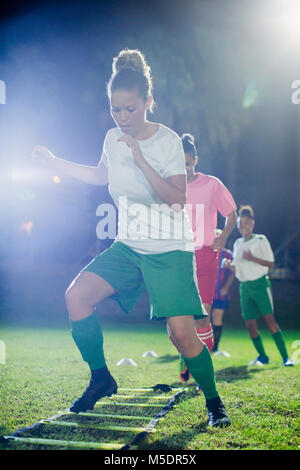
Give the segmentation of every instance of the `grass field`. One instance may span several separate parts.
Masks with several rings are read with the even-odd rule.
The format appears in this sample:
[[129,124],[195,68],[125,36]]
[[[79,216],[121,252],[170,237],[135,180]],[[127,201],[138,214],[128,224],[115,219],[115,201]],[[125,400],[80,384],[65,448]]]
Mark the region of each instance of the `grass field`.
[[[295,450],[300,448],[299,429],[299,364],[294,367],[283,368],[280,356],[268,331],[261,332],[270,361],[269,366],[248,368],[247,363],[257,355],[245,330],[227,330],[223,334],[220,346],[231,354],[230,358],[220,357],[213,358],[219,392],[231,417],[232,425],[224,429],[212,429],[207,426],[207,418],[204,396],[195,392],[195,384],[191,382],[177,404],[156,426],[156,432],[146,437],[139,445],[139,449],[162,450],[198,450],[209,449],[240,450]],[[6,364],[0,364],[0,435],[7,435],[68,408],[74,399],[80,395],[89,381],[88,367],[82,360],[67,329],[17,328],[11,327],[1,328],[0,339],[6,344]],[[170,342],[162,325],[103,325],[107,364],[121,387],[130,388],[151,387],[159,383],[167,384],[173,387],[181,387],[182,383],[178,379],[178,354]],[[130,442],[130,433],[81,428],[50,426],[42,434],[53,439],[100,442]],[[142,426],[148,423],[159,409],[147,408],[134,411],[128,407],[123,413],[144,416],[134,422],[134,426]],[[291,344],[300,338],[300,331],[285,331],[285,337],[291,357],[295,351]],[[0,443],[0,449],[33,449],[30,445],[12,443],[8,445]],[[116,366],[118,361],[125,357],[132,358],[138,366]],[[158,354],[158,358],[151,357],[143,358],[143,352],[153,350]],[[132,421],[111,420],[105,422],[128,426]],[[104,409],[107,414],[111,409],[98,403],[94,410]],[[93,422],[104,424],[103,418]]]

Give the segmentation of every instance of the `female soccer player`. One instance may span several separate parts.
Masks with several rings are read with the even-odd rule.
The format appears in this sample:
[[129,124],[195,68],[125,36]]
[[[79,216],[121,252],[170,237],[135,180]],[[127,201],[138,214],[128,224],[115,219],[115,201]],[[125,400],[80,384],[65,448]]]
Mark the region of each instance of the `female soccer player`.
[[240,282],[240,299],[242,315],[257,353],[259,354],[257,358],[249,363],[249,365],[261,365],[268,364],[269,360],[264,348],[261,337],[257,328],[257,318],[261,314],[282,357],[284,366],[294,366],[293,362],[289,359],[283,335],[274,317],[273,301],[271,289],[271,284],[268,275],[269,269],[274,266],[274,255],[269,242],[265,235],[253,233],[255,223],[254,212],[251,206],[247,205],[240,208],[238,214],[238,228],[242,236],[234,242],[233,253],[233,262],[228,261],[224,261],[224,264],[234,270],[236,276]]
[[119,210],[118,235],[114,243],[82,270],[67,289],[66,300],[72,327],[72,336],[81,353],[91,370],[91,381],[83,395],[72,404],[70,411],[78,412],[93,408],[98,399],[117,392],[117,384],[107,368],[103,348],[102,330],[94,310],[95,305],[107,297],[114,296],[125,312],[129,312],[146,285],[150,298],[152,319],[166,319],[174,340],[196,381],[200,384],[205,396],[210,425],[222,427],[231,423],[216,388],[213,364],[208,350],[195,333],[194,316],[201,318],[205,315],[193,276],[193,249],[191,245],[192,233],[188,234],[188,229],[179,237],[180,226],[190,227],[183,207],[186,201],[186,179],[184,155],[180,139],[176,133],[161,124],[147,121],[147,111],[151,111],[153,105],[151,72],[141,52],[137,50],[123,50],[113,61],[113,71],[107,89],[112,116],[117,126],[107,132],[104,143],[102,157],[97,167],[80,165],[60,159],[43,147],[34,148],[34,158],[44,161],[50,166],[82,181],[96,185],[109,184],[110,193]]
[[[187,196],[186,207],[192,227],[194,235],[196,268],[198,284],[198,288],[200,296],[208,315],[202,319],[196,320],[196,332],[199,337],[207,346],[210,352],[212,352],[213,344],[213,331],[210,319],[210,315],[215,285],[217,280],[219,256],[220,252],[224,249],[228,237],[233,230],[236,224],[236,205],[230,192],[218,178],[195,171],[198,159],[194,138],[191,134],[185,134],[181,137],[185,155],[188,187],[187,188]],[[218,212],[226,219],[224,227],[220,235],[216,236],[215,231],[217,227],[217,220]],[[190,376],[188,369],[182,360],[180,362],[180,379],[186,382]]]

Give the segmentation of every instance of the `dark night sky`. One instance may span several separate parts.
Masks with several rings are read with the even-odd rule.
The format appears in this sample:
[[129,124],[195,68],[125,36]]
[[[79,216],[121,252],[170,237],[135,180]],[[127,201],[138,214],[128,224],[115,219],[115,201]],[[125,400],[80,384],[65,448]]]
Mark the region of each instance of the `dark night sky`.
[[[38,143],[48,146],[54,152],[66,159],[93,165],[99,161],[104,134],[112,126],[105,88],[111,72],[111,59],[124,47],[141,49],[149,60],[154,75],[154,95],[158,106],[151,119],[163,122],[179,133],[192,131],[196,138],[200,156],[199,170],[218,176],[231,190],[238,204],[251,203],[256,213],[257,231],[268,235],[274,250],[299,228],[299,106],[291,102],[291,83],[300,77],[299,49],[292,49],[287,31],[279,28],[276,13],[270,1],[196,0],[166,0],[146,2],[111,1],[107,2],[23,2],[20,7],[12,1],[2,15],[0,79],[6,82],[6,104],[0,106],[1,142],[1,210],[2,232],[0,252],[3,257],[25,255],[33,249],[36,256],[67,261],[82,258],[95,239],[96,208],[99,203],[109,199],[107,192],[64,179],[59,186],[48,180],[43,182],[26,179],[14,185],[6,177],[13,168],[32,170],[30,155],[32,147]],[[26,219],[35,221],[31,239],[17,229]],[[299,256],[298,246],[292,246],[293,256]],[[235,230],[230,243],[239,235]]]

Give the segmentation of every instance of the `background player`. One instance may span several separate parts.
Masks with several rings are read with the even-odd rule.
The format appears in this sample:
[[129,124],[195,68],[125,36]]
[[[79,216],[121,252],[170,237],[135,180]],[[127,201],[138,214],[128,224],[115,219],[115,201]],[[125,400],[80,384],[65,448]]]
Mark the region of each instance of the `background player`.
[[[198,172],[194,169],[198,163],[198,157],[196,148],[194,138],[191,134],[184,134],[181,138],[185,155],[188,187],[187,185],[187,196],[186,207],[191,223],[194,235],[195,249],[196,270],[199,293],[208,315],[205,319],[196,320],[196,331],[199,337],[207,346],[210,352],[212,352],[213,344],[213,332],[210,317],[211,308],[213,301],[213,297],[218,271],[219,254],[224,249],[228,237],[231,233],[236,225],[236,204],[230,192],[218,178]],[[226,218],[223,230],[221,231],[220,235],[216,236],[215,231],[217,227],[218,212]],[[181,359],[179,377],[184,381],[188,380],[190,375],[182,360]]]
[[257,327],[257,318],[262,315],[283,360],[283,366],[294,366],[293,362],[289,359],[283,335],[274,317],[273,299],[270,280],[268,276],[269,269],[274,266],[274,255],[268,239],[265,235],[253,233],[255,223],[254,212],[251,206],[247,205],[240,207],[238,215],[238,228],[242,236],[235,241],[233,249],[233,262],[225,260],[223,264],[234,270],[236,276],[240,282],[240,299],[242,316],[244,320],[255,348],[258,354],[257,358],[249,363],[249,365],[263,365],[269,363],[269,358],[265,351],[262,340]]

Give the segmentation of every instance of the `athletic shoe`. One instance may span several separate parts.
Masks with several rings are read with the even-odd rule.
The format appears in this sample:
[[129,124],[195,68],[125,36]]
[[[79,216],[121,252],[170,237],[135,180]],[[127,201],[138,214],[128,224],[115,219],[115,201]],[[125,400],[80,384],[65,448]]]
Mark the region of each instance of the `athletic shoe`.
[[215,357],[216,356],[230,357],[230,354],[228,352],[224,351],[216,351],[213,353]]
[[285,367],[290,366],[294,366],[294,362],[288,358],[284,358],[283,361],[283,366]]
[[206,400],[206,406],[207,408],[209,421],[208,424],[213,427],[223,427],[228,426],[231,424],[231,420],[227,414],[225,407],[219,396],[215,398]]
[[269,357],[267,356],[258,356],[258,357],[249,363],[248,366],[252,366],[255,365],[260,366],[264,366],[264,365],[269,363]]
[[92,410],[96,402],[101,398],[107,396],[109,397],[113,394],[117,394],[117,384],[113,377],[109,375],[109,378],[105,380],[99,381],[91,380],[89,385],[85,391],[80,398],[75,401],[71,406],[70,411],[75,413],[84,412],[89,409]]
[[179,377],[181,381],[186,382],[190,379],[191,375],[186,366],[182,357],[180,357],[179,370]]

